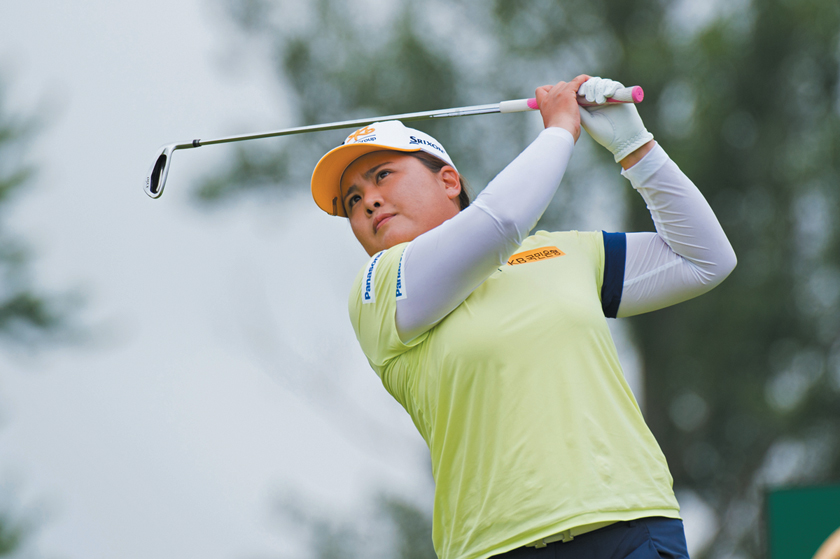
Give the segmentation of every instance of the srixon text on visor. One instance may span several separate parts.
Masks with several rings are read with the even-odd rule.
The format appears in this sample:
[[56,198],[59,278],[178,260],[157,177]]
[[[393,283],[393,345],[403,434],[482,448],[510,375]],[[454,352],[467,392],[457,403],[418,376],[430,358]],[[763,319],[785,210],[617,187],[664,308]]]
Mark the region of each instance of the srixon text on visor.
[[410,135],[410,144],[420,144],[427,145],[434,148],[442,153],[445,153],[443,149],[439,146],[433,143],[426,140],[420,139]]

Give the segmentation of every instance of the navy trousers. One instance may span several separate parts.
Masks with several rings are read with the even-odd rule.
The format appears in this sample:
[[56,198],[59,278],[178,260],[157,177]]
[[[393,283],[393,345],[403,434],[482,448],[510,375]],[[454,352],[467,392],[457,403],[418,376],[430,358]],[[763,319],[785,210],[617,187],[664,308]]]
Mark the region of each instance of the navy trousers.
[[522,547],[494,557],[509,559],[689,559],[682,520],[655,517],[625,522],[619,522],[598,530],[581,535],[566,543],[560,541],[549,544],[544,548]]

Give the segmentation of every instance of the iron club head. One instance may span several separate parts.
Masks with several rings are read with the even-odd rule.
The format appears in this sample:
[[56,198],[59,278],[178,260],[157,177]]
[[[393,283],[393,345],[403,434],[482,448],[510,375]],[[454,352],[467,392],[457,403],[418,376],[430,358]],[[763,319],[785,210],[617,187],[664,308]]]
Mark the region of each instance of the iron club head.
[[147,175],[144,188],[147,195],[153,198],[159,198],[163,192],[170,165],[173,152],[178,148],[178,144],[169,144],[159,148],[154,161]]

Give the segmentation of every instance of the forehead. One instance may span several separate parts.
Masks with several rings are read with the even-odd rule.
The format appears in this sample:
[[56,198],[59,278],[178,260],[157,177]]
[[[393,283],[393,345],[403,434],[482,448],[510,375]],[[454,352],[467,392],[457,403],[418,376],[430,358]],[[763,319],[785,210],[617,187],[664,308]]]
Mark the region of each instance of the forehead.
[[386,162],[398,162],[398,161],[412,158],[410,156],[398,151],[384,150],[366,154],[353,161],[345,170],[342,177],[341,182],[344,183],[352,177],[361,175],[376,166]]

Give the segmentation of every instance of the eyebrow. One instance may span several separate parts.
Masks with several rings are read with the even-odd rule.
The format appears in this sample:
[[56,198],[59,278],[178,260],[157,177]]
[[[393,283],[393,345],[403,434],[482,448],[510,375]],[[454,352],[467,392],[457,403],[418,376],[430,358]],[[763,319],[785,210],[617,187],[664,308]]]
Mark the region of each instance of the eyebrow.
[[381,167],[387,165],[389,165],[393,162],[387,161],[386,161],[369,169],[369,170],[361,175],[365,178],[368,179]]

